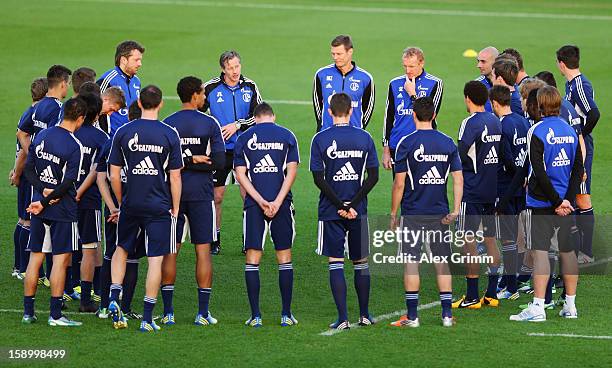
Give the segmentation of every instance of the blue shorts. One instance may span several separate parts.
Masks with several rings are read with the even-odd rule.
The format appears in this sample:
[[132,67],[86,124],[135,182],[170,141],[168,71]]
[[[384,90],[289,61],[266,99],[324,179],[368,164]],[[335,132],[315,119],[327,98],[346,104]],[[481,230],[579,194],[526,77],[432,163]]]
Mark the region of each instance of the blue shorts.
[[214,201],[188,201],[180,203],[180,208],[177,220],[177,234],[176,243],[185,243],[188,233],[192,244],[209,244],[216,240],[216,214]]
[[[447,261],[451,257],[451,246],[450,242],[446,241],[448,239],[449,225],[442,224],[441,221],[444,216],[402,216],[400,219],[400,229],[402,229],[402,234],[406,234],[405,229],[412,234],[406,238],[402,238],[399,244],[399,250],[398,255],[411,255],[413,260],[419,260],[422,252],[422,247],[427,244],[432,255],[436,257],[444,257]],[[418,233],[417,242],[413,241]]]
[[29,183],[25,178],[25,175],[22,175],[19,185],[17,188],[17,207],[18,217],[25,220],[30,220],[30,214],[26,210],[31,203],[32,187]]
[[243,229],[244,239],[243,250],[253,249],[258,250],[264,250],[265,243],[268,231],[269,229],[272,241],[276,250],[281,250],[290,249],[293,244],[295,236],[295,222],[294,218],[295,210],[291,201],[284,201],[275,216],[271,219],[265,216],[262,209],[258,206],[251,206],[243,211]]
[[581,182],[580,189],[580,194],[591,194],[592,165],[594,156],[594,143],[593,138],[591,134],[584,136],[584,138],[586,149],[586,154],[585,158],[584,167],[587,175],[586,182]]
[[359,260],[369,256],[369,226],[367,216],[353,220],[343,219],[337,220],[319,221],[318,230],[318,244],[316,254],[336,258],[344,258],[345,254],[351,261]]
[[[81,244],[85,244],[100,243],[102,240],[102,215],[101,210],[93,209],[78,209],[78,227]],[[98,247],[90,247],[90,249],[94,249]]]
[[54,255],[70,253],[79,250],[79,238],[77,222],[62,222],[43,219],[37,216],[31,216],[30,235],[27,250],[34,252],[52,253]]
[[[116,249],[117,229],[117,224],[111,222],[107,222],[108,216],[105,217],[104,236],[104,241],[105,245],[104,258],[106,260],[112,260],[113,255]],[[146,256],[146,253],[144,243],[144,235],[139,232],[136,249],[131,253],[128,254],[128,262],[133,261],[137,263],[140,258]]]
[[516,241],[518,234],[518,216],[525,208],[525,201],[523,197],[513,197],[508,203],[506,207],[501,209],[503,211],[503,215],[496,214],[495,218],[496,238],[499,240],[505,240]]
[[495,225],[495,203],[477,203],[461,202],[460,213],[457,219],[457,225],[456,230],[463,232],[471,232],[474,234],[479,230],[481,223],[484,237],[495,237],[496,228]]
[[119,216],[119,221],[117,227],[117,245],[123,248],[130,254],[136,251],[138,244],[138,238],[140,233],[144,234],[145,249],[147,257],[155,257],[177,252],[176,241],[176,219],[169,214],[155,217],[132,216],[124,213]]

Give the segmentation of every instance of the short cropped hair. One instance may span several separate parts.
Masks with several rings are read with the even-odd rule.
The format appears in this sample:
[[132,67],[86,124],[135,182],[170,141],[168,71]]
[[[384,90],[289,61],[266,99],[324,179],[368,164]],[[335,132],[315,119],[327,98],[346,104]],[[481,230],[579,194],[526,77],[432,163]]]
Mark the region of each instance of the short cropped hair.
[[84,124],[93,124],[97,119],[102,109],[102,100],[98,94],[92,93],[80,93],[79,95],[87,104],[87,112],[85,116]]
[[526,107],[526,111],[528,115],[534,122],[538,122],[541,118],[541,116],[539,108],[537,99],[537,95],[539,88],[538,89],[534,89],[529,92],[525,102]]
[[407,47],[407,48],[403,50],[402,57],[403,58],[409,58],[415,56],[419,62],[424,60],[424,53],[421,48],[415,47]]
[[572,45],[566,45],[558,49],[556,53],[557,60],[564,63],[568,69],[575,69],[579,68],[580,52],[579,47]]
[[72,86],[75,93],[80,93],[80,89],[82,85],[86,82],[94,82],[96,77],[96,72],[92,69],[88,67],[82,67],[75,70],[72,75]]
[[415,114],[418,121],[425,122],[432,122],[435,112],[435,107],[432,97],[427,96],[416,99],[413,103],[413,110]]
[[501,85],[494,85],[489,91],[489,100],[498,102],[502,106],[509,106],[511,102],[511,92],[509,87]]
[[136,41],[132,40],[127,40],[122,42],[116,47],[115,60],[115,65],[119,67],[121,57],[129,57],[129,56],[133,50],[137,50],[144,54],[145,48],[140,44]]
[[344,93],[337,93],[332,96],[330,102],[330,106],[331,112],[334,117],[341,117],[348,116],[350,112],[351,108],[351,99],[348,94]]
[[103,97],[107,97],[111,99],[111,101],[119,106],[119,108],[123,108],[126,107],[126,101],[125,94],[122,89],[116,86],[113,86],[106,89],[103,94]]
[[54,65],[49,68],[47,75],[47,81],[49,89],[53,88],[57,86],[63,82],[69,82],[72,72],[66,67],[62,65]]
[[84,117],[87,113],[88,106],[86,100],[79,96],[77,97],[71,98],[63,104],[64,114],[64,120],[75,121],[80,117]]
[[525,100],[526,100],[529,94],[532,90],[537,89],[544,87],[547,84],[541,80],[533,78],[529,78],[524,80],[521,84],[519,88],[519,93],[521,94],[521,98]]
[[128,110],[128,117],[129,121],[130,121],[141,118],[142,112],[138,104],[138,101],[134,101],[129,107]]
[[142,109],[147,110],[157,108],[161,104],[162,100],[162,92],[160,88],[154,85],[147,85],[141,90],[139,99],[141,103]]
[[254,110],[253,114],[255,117],[268,116],[273,116],[274,114],[273,108],[266,102],[262,102],[256,106]]
[[537,100],[539,109],[543,117],[550,116],[558,116],[560,111],[561,101],[561,97],[559,91],[554,87],[550,86],[546,86],[539,89],[537,93]]
[[235,58],[238,58],[240,62],[241,61],[241,57],[237,51],[233,50],[227,50],[229,51],[224,51],[220,56],[219,60],[219,64],[222,69],[224,68],[226,63]]
[[480,106],[484,106],[488,98],[488,91],[486,87],[481,82],[477,81],[470,81],[465,84],[464,89],[464,96],[470,99],[475,105]]
[[100,92],[100,87],[94,82],[89,81],[84,83],[83,83],[79,89],[79,94],[88,93],[93,93],[98,95],[102,94]]
[[524,70],[524,64],[522,56],[519,52],[519,51],[513,48],[507,48],[502,51],[501,55],[507,55],[513,57],[516,62],[520,72]]
[[507,85],[515,85],[518,74],[519,68],[517,64],[513,58],[505,58],[499,57],[494,63],[492,67],[494,71],[496,77],[498,76],[502,78]]
[[546,83],[547,85],[552,86],[556,88],[557,86],[555,78],[552,72],[548,71],[542,71],[534,75],[534,77]]
[[182,103],[186,103],[191,101],[193,94],[202,92],[203,88],[202,84],[202,80],[196,77],[192,76],[188,76],[183,78],[178,82],[177,87],[177,93]]
[[30,89],[32,99],[34,102],[39,101],[43,98],[44,98],[48,91],[48,88],[47,79],[43,77],[39,77],[39,78],[34,79],[31,85],[31,91]]
[[333,47],[344,46],[345,50],[348,50],[353,48],[353,44],[352,39],[350,35],[337,35],[331,42],[331,46]]

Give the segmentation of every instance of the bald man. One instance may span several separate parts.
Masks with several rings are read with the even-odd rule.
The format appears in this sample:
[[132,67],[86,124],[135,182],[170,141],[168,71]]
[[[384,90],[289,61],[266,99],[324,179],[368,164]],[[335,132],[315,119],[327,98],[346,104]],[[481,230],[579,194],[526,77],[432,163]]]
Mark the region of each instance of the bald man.
[[[476,80],[481,82],[486,86],[488,91],[493,85],[492,80],[492,67],[495,60],[499,55],[499,51],[493,46],[488,46],[483,49],[478,53],[477,60],[477,67],[480,72],[480,76]],[[489,112],[493,112],[491,104],[488,99],[485,105],[485,110]]]

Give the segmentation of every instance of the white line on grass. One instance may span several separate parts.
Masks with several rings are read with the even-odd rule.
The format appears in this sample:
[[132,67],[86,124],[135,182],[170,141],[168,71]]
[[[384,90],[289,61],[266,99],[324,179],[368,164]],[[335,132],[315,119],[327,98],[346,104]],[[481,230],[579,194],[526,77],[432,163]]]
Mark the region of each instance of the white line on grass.
[[549,337],[561,337],[576,338],[595,339],[599,339],[612,340],[612,336],[608,336],[604,335],[603,336],[585,335],[568,334],[562,333],[555,334],[541,333],[527,333],[528,336]]
[[612,16],[602,15],[565,14],[545,13],[507,12],[501,12],[470,10],[448,10],[434,9],[363,7],[357,6],[352,7],[344,6],[316,5],[288,4],[252,3],[236,2],[191,1],[177,0],[68,0],[66,1],[115,3],[130,4],[155,5],[191,6],[202,7],[239,8],[290,11],[342,12],[343,13],[367,13],[390,14],[408,14],[427,15],[473,17],[501,18],[520,18],[539,19],[562,20],[587,20],[612,21]]
[[[23,309],[0,309],[0,313],[24,313]],[[85,314],[96,315],[91,313],[74,312],[66,311],[62,311],[63,314]],[[36,310],[35,312],[38,314],[48,314],[51,312],[47,310]]]
[[[298,105],[312,105],[312,101],[291,100],[269,100],[265,99],[263,100],[271,104],[279,104]],[[172,100],[179,100],[179,96],[166,96],[165,99]]]
[[[377,323],[391,319],[402,315],[406,313],[406,310],[401,310],[378,316],[374,318],[374,322]],[[437,301],[422,305],[420,305],[416,310],[423,310],[430,309],[439,305],[440,305],[440,301]],[[330,329],[319,333],[319,335],[326,336],[331,336],[348,330],[334,330]],[[351,330],[363,327],[356,323],[351,325]]]

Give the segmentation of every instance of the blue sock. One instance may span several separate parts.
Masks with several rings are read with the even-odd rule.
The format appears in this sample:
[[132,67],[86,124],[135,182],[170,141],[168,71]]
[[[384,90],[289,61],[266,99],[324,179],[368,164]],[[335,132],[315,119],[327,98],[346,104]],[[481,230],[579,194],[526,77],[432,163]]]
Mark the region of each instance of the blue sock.
[[489,266],[489,270],[488,281],[487,289],[485,293],[485,296],[491,298],[497,298],[497,285],[499,276],[498,273],[498,267],[496,266]]
[[591,257],[593,256],[593,251],[592,246],[594,229],[595,221],[593,207],[583,210],[579,210],[579,216],[576,216],[576,224],[580,231],[582,236],[582,241],[581,245],[580,250],[588,256]]
[[346,300],[347,294],[347,290],[346,281],[344,275],[344,264],[341,260],[337,262],[329,262],[329,276],[331,289],[338,313],[338,320],[343,321],[348,320],[347,304]]
[[209,311],[209,302],[212,291],[212,289],[210,288],[198,288],[198,313],[204,316],[205,317],[208,315]]
[[93,285],[94,294],[100,296],[101,294],[100,290],[101,286],[100,283],[100,279],[101,265],[100,267],[96,266],[94,270]]
[[504,277],[507,291],[508,291],[514,294],[517,290],[517,279],[516,275],[518,271],[517,268],[517,263],[518,259],[517,252],[517,246],[515,242],[509,242],[502,245],[502,254],[504,265]]
[[143,317],[143,321],[145,321],[149,323],[152,323],[153,319],[152,320],[153,312],[156,303],[156,299],[154,298],[149,297],[145,296],[144,299]]
[[419,292],[418,290],[416,291],[405,291],[405,297],[407,310],[407,314],[408,319],[413,320],[415,320],[418,316],[417,311],[419,300]]
[[100,308],[108,308],[111,279],[111,261],[104,258],[100,273],[100,293],[101,299]]
[[554,283],[554,276],[555,275],[551,274],[548,281],[545,296],[545,304],[550,304],[552,301],[552,287]]
[[34,308],[35,296],[24,296],[24,315],[33,316],[34,316]]
[[247,263],[245,266],[245,278],[248,296],[249,301],[251,310],[251,318],[261,317],[259,306],[260,283],[259,270],[259,264],[251,264]]
[[20,258],[21,251],[20,250],[20,236],[22,227],[19,223],[15,226],[14,235],[13,233],[14,245],[14,264],[13,269],[19,269],[21,263]]
[[139,265],[138,261],[131,263],[129,259],[126,265],[126,270],[125,275],[123,281],[123,297],[121,303],[121,307],[124,312],[131,312],[131,303],[133,299],[138,278],[138,271]]
[[161,293],[162,295],[164,315],[169,314],[174,312],[173,309],[173,304],[172,306],[173,299],[174,285],[172,284],[166,284],[161,286]]
[[81,304],[84,305],[88,304],[91,302],[91,298],[92,282],[90,281],[81,281]]
[[360,312],[360,316],[365,316],[369,317],[369,311],[368,307],[369,303],[370,285],[370,274],[368,262],[367,261],[362,263],[358,263],[354,265],[354,284],[358,299],[359,306]]
[[74,251],[72,255],[72,272],[71,279],[72,283],[71,287],[73,288],[79,285],[80,285],[81,278],[80,271],[80,266],[82,258],[82,251]]
[[111,284],[110,287],[110,291],[109,302],[114,302],[112,301],[118,302],[119,300],[119,296],[122,290],[122,285],[120,284]]
[[467,278],[466,276],[467,287],[466,294],[466,298],[467,300],[471,300],[478,299],[479,297],[478,285],[479,279],[477,278]]
[[57,319],[61,318],[62,314],[61,312],[61,308],[63,304],[63,298],[61,297],[51,297],[50,300],[50,315],[53,319]]
[[293,286],[293,267],[291,262],[287,262],[289,263],[278,264],[279,274],[279,285],[282,303],[282,315],[289,316],[291,315],[291,306]]
[[29,260],[30,252],[26,251],[28,245],[30,233],[30,228],[24,226],[21,231],[19,240],[20,250],[20,262],[19,269],[22,274],[26,271]]
[[51,253],[47,253],[45,256],[45,264],[46,262],[45,268],[46,268],[44,276],[50,279],[51,272],[53,264],[53,256]]
[[448,291],[450,292],[440,292],[439,295],[442,308],[442,317],[452,317],[452,292]]
[[72,284],[72,266],[68,266],[66,269],[65,285],[64,292],[69,295],[71,295],[74,291]]

